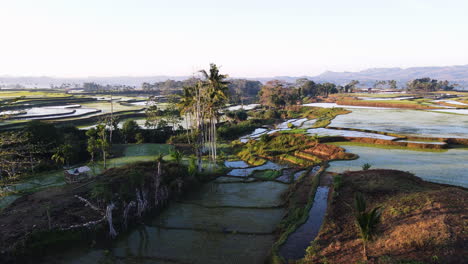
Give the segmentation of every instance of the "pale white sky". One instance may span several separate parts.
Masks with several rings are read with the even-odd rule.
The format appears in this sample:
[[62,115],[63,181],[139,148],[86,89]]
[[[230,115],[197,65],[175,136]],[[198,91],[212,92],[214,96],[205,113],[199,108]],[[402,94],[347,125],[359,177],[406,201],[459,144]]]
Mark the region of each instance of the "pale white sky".
[[341,71],[354,71],[372,67],[399,67],[457,65],[468,64],[468,0],[385,0],[238,0],[234,1],[212,0],[0,0],[0,75],[45,75],[61,77],[105,76],[124,75],[189,75],[212,62],[222,66],[222,71],[234,76],[257,77],[283,75],[316,75],[326,70]]

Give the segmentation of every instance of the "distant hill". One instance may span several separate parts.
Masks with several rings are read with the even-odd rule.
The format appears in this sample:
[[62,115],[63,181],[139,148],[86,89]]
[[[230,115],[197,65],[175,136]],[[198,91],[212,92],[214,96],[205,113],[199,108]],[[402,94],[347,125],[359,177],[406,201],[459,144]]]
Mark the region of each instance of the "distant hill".
[[292,82],[300,78],[305,78],[319,82],[332,82],[340,85],[345,84],[353,80],[359,80],[362,86],[371,86],[378,80],[396,80],[399,86],[400,87],[404,87],[407,81],[419,78],[428,77],[439,80],[447,80],[460,85],[458,89],[468,89],[468,65],[464,65],[460,66],[428,67],[396,68],[373,68],[364,70],[357,72],[338,72],[328,71],[316,76],[303,76],[299,77],[287,76],[278,76],[267,78],[248,78],[251,79],[258,80],[264,82],[275,79]]
[[[338,72],[328,71],[316,76],[302,76],[298,77],[292,76],[280,76],[253,78],[244,78],[264,82],[275,79],[283,80],[289,82],[294,82],[300,78],[305,78],[313,80],[317,82],[332,82],[338,84],[345,84],[352,80],[359,80],[362,86],[371,86],[376,80],[397,80],[399,87],[404,87],[407,81],[417,78],[428,77],[440,80],[447,80],[459,84],[461,89],[468,89],[468,65],[463,65],[459,66],[427,67],[397,68],[373,68],[364,70],[357,72]],[[51,85],[59,86],[60,84],[65,83],[80,85],[85,82],[95,82],[104,85],[126,85],[140,87],[143,82],[153,83],[168,80],[182,80],[187,79],[191,76],[169,76],[162,75],[158,76],[126,76],[104,77],[71,78],[37,77],[22,77],[0,76],[0,85],[20,84],[28,88],[47,88]],[[241,77],[232,77],[235,78],[243,78]]]
[[374,68],[356,72],[335,72],[329,71],[311,78],[318,81],[325,81],[344,82],[352,80],[358,80],[362,82],[366,82],[380,80],[396,80],[401,84],[413,79],[425,77],[441,80],[446,80],[457,83],[466,87],[468,86],[468,65],[464,65],[460,66],[432,67],[415,67],[403,69],[404,68]]

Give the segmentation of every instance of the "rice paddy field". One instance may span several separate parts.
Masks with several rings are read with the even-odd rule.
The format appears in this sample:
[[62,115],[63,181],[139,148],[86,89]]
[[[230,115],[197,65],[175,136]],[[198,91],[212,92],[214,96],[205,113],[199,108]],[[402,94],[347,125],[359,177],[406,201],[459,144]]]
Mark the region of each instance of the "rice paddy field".
[[[74,124],[82,127],[93,126],[100,117],[110,114],[113,109],[115,116],[127,116],[131,114],[144,116],[144,111],[147,106],[145,97],[114,97],[111,104],[110,96],[106,95],[99,95],[93,96],[74,94],[67,94],[62,92],[54,91],[0,91],[0,100],[6,103],[0,111],[4,118],[0,122],[0,128],[8,129],[13,128],[19,128],[26,122],[30,120],[40,120],[49,121],[58,124]],[[161,109],[165,108],[165,102],[159,105]]]
[[338,116],[332,121],[331,126],[336,127],[363,129],[413,136],[432,137],[455,137],[464,138],[468,137],[468,115],[456,115],[445,112],[450,110],[431,111],[427,111],[400,109],[352,109],[352,112],[346,115],[342,115]]
[[427,181],[460,186],[468,188],[468,179],[466,174],[468,169],[468,148],[460,148],[450,149],[441,152],[419,151],[403,149],[394,149],[388,148],[384,149],[374,146],[344,143],[340,143],[339,146],[345,148],[347,152],[351,152],[359,155],[359,158],[355,160],[339,161],[334,161],[330,163],[329,171],[340,173],[346,171],[361,170],[363,165],[367,163],[371,165],[371,169],[391,169],[407,171]]
[[[121,236],[111,245],[98,245],[92,249],[79,247],[61,254],[54,255],[54,263],[96,263],[116,258],[129,263],[172,263],[264,263],[275,240],[274,231],[286,212],[282,196],[288,188],[288,184],[271,181],[253,181],[233,182],[215,180],[204,184],[199,191],[191,193],[182,200],[173,202],[160,214],[149,219],[145,223]],[[279,165],[271,163],[267,166],[254,168],[246,173],[245,177],[250,178],[254,171],[263,170],[267,168],[283,168]],[[233,161],[225,163],[234,170],[245,169],[246,165],[243,161]],[[229,175],[238,173],[228,173],[224,178],[237,178]]]

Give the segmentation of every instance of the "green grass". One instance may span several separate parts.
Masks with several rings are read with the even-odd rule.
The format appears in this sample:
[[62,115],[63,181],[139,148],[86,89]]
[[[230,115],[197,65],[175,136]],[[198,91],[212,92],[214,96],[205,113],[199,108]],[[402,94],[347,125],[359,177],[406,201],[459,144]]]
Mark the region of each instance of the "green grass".
[[284,134],[305,134],[307,133],[307,129],[302,129],[296,128],[298,129],[285,130],[279,131],[279,133]]
[[252,177],[261,179],[266,180],[273,180],[280,176],[281,175],[281,171],[275,170],[265,170],[261,171],[254,171]]
[[166,155],[168,155],[170,151],[174,149],[175,148],[171,145],[165,144],[156,144],[149,143],[145,144],[122,144],[125,148],[123,155],[126,157],[141,156],[148,156],[161,154]]
[[445,152],[449,150],[445,149],[432,149],[412,148],[408,148],[403,146],[387,145],[375,144],[365,143],[353,142],[349,142],[343,141],[345,142],[336,142],[326,143],[332,145],[340,146],[344,147],[345,146],[353,146],[370,147],[384,149],[397,149],[414,151],[425,152]]
[[58,92],[51,90],[50,92],[40,91],[0,91],[0,99],[5,98],[14,98],[23,97],[28,98],[49,97],[69,97],[73,96],[62,92]]

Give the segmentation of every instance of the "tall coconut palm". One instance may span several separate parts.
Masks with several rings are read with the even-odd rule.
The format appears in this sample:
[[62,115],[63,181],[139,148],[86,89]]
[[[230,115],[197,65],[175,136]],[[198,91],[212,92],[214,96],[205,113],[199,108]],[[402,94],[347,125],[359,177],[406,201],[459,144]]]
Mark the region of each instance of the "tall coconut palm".
[[193,142],[197,156],[198,164],[198,170],[201,171],[201,157],[207,148],[213,161],[216,161],[216,123],[218,122],[220,109],[223,108],[227,101],[228,82],[226,80],[228,76],[219,73],[218,67],[214,64],[210,64],[210,71],[201,70],[202,80],[200,80],[193,85],[188,87],[184,87],[182,96],[178,104],[179,111],[192,123],[188,126],[192,129],[192,135],[196,133],[196,142]]
[[228,98],[228,86],[229,82],[225,80],[229,77],[223,74],[219,74],[219,69],[213,62],[210,66],[209,73],[204,70],[200,71],[205,80],[207,88],[207,105],[208,109],[207,113],[207,117],[209,120],[209,127],[208,131],[212,160],[216,161],[217,154],[216,149],[216,124],[218,121],[219,110],[224,107],[227,102]]

